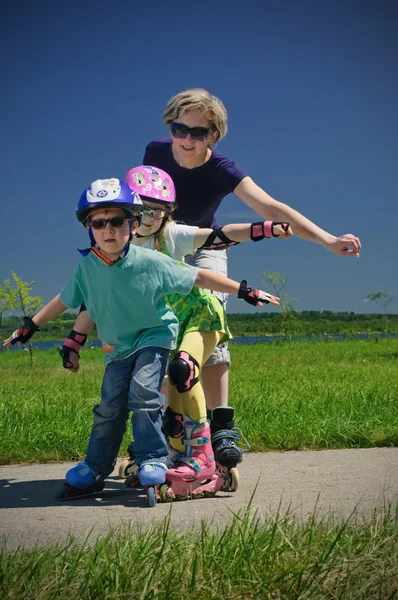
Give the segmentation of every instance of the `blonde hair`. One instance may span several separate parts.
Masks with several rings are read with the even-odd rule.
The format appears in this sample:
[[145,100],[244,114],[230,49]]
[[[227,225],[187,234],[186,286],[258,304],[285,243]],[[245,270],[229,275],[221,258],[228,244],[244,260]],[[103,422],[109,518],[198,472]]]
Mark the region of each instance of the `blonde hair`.
[[163,244],[166,244],[164,237],[164,232],[166,225],[173,222],[170,211],[166,210],[165,212],[165,216],[163,217],[163,221],[160,227],[154,234],[153,249],[159,251],[157,252],[162,252],[162,248]]
[[163,113],[163,120],[168,128],[178,117],[190,110],[199,110],[206,114],[212,126],[218,134],[217,141],[221,140],[227,134],[227,112],[225,106],[219,98],[209,93],[206,89],[200,88],[192,88],[179,93],[170,99]]

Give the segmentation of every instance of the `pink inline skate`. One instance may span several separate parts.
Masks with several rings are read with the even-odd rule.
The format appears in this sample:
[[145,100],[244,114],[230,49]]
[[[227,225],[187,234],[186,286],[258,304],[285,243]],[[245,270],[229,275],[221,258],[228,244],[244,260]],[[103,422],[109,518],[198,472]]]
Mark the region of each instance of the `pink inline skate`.
[[183,443],[185,447],[185,453],[177,459],[175,466],[168,470],[166,477],[166,483],[159,487],[160,502],[168,502],[176,500],[196,499],[202,497],[212,497],[222,488],[226,480],[227,472],[219,469],[216,465],[211,443],[210,426],[208,422],[200,423],[192,421],[184,415],[184,432]]

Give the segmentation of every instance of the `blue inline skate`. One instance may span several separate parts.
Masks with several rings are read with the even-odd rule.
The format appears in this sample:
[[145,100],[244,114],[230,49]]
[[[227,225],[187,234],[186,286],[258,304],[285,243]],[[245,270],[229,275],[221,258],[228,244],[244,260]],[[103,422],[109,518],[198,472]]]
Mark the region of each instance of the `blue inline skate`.
[[166,482],[167,465],[157,460],[146,460],[140,464],[137,473],[140,485],[144,487],[146,494],[149,506],[154,507],[159,500],[159,486]]
[[56,495],[56,499],[60,501],[64,500],[81,498],[89,496],[103,490],[105,486],[104,480],[101,475],[96,475],[86,462],[83,460],[68,471],[65,477],[65,481],[62,487]]

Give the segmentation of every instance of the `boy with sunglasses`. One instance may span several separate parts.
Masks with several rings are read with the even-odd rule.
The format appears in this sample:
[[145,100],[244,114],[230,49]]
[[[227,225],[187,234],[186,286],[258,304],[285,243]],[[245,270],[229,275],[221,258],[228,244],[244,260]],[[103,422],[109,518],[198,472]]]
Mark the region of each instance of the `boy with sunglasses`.
[[[207,290],[193,288],[187,296],[176,293],[167,295],[167,301],[179,320],[179,331],[176,350],[171,357],[168,372],[168,406],[164,414],[163,428],[170,442],[170,456],[174,458],[176,463],[166,476],[171,487],[162,486],[160,493],[163,498],[185,498],[189,491],[190,496],[199,497],[205,494],[215,494],[220,488],[236,490],[238,486],[238,473],[236,468],[234,445],[239,438],[231,422],[231,408],[219,407],[213,411],[212,430],[209,425],[204,394],[200,379],[203,365],[216,346],[231,339],[224,309],[219,299]],[[133,240],[134,245],[158,251],[180,261],[199,247],[225,247],[249,240],[258,241],[267,237],[290,238],[291,232],[287,223],[263,223],[228,225],[218,230],[202,229],[173,222],[170,216],[175,204],[175,190],[173,181],[167,173],[150,166],[139,166],[130,170],[125,177],[126,184],[143,200],[142,221]],[[77,331],[86,334],[91,330],[93,323],[86,310],[78,315],[72,334],[65,341],[62,353],[64,366],[75,372],[78,366],[78,349],[70,343]],[[137,484],[133,445],[129,446],[130,459],[120,464],[119,475],[127,478],[126,485]],[[217,467],[213,459],[213,451],[217,459]],[[192,438],[197,446],[192,445]]]
[[[58,499],[85,496],[103,489],[105,479],[113,470],[126,427],[129,410],[133,411],[132,421],[134,442],[134,453],[137,462],[139,482],[147,489],[149,505],[153,506],[157,499],[157,486],[165,481],[167,468],[167,445],[161,429],[161,408],[163,403],[160,388],[166,369],[169,354],[175,347],[179,323],[165,300],[166,294],[175,293],[188,294],[194,286],[211,288],[237,294],[251,304],[258,305],[272,301],[273,297],[207,271],[191,267],[161,254],[132,246],[130,242],[141,220],[142,201],[127,184],[115,179],[94,181],[83,193],[78,204],[76,216],[88,230],[92,246],[81,252],[82,258],[62,291],[32,318],[24,317],[24,324],[3,343],[5,347],[17,343],[26,343],[40,326],[62,314],[68,308],[77,308],[84,302],[96,323],[105,354],[106,367],[102,385],[100,404],[94,407],[94,421],[85,459],[67,472],[65,484],[58,495]],[[78,344],[82,341],[77,333],[74,343]]]

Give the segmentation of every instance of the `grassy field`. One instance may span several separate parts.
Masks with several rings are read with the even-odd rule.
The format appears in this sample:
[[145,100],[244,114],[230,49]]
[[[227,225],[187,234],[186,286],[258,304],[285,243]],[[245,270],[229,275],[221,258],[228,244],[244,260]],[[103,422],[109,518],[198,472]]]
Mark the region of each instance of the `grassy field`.
[[[178,533],[170,529],[168,520],[144,532],[138,525],[122,526],[93,543],[76,544],[72,538],[64,545],[8,552],[6,542],[0,552],[0,597],[6,599],[36,600],[135,599],[146,600],[201,599],[236,600],[240,599],[317,600],[380,600],[398,598],[398,515],[396,507],[387,507],[368,524],[355,519],[343,525],[334,522],[333,515],[320,521],[315,517],[302,524],[285,515],[264,520],[253,515],[249,506],[224,529],[217,530],[203,522],[201,531]],[[232,360],[230,402],[236,409],[236,419],[254,450],[361,447],[398,444],[398,343],[395,339],[376,342],[296,343],[292,346],[268,344],[249,346],[231,345]],[[98,401],[103,370],[101,350],[82,350],[81,371],[75,376],[63,370],[56,350],[35,353],[35,366],[30,368],[28,352],[0,352],[0,462],[5,464],[54,460],[75,460],[84,456],[90,431],[92,406]],[[123,452],[130,438],[129,431],[125,437]]]
[[[296,342],[291,350],[288,345],[262,344],[250,346],[231,345],[232,362],[230,392],[230,404],[236,408],[236,423],[243,431],[254,451],[313,448],[311,449],[398,445],[398,340],[383,340],[378,343],[353,341],[320,343]],[[35,366],[30,368],[28,352],[0,352],[0,464],[57,460],[75,460],[84,456],[91,427],[93,405],[98,402],[103,368],[101,350],[82,350],[81,370],[76,376],[63,369],[56,350],[35,352]],[[125,453],[131,434],[129,426],[121,453]]]
[[336,526],[331,519],[318,525],[314,519],[305,524],[297,524],[286,516],[262,521],[248,511],[235,515],[231,525],[222,530],[207,527],[203,521],[201,531],[178,534],[171,530],[167,518],[163,523],[144,532],[133,526],[124,526],[97,541],[94,546],[88,543],[77,545],[73,543],[28,551],[20,548],[9,554],[4,547],[0,554],[0,589],[2,599],[37,600],[132,599],[150,600],[199,599],[236,600],[240,599],[383,600],[398,598],[398,528],[396,518],[387,510],[367,525],[351,527],[349,523]]

